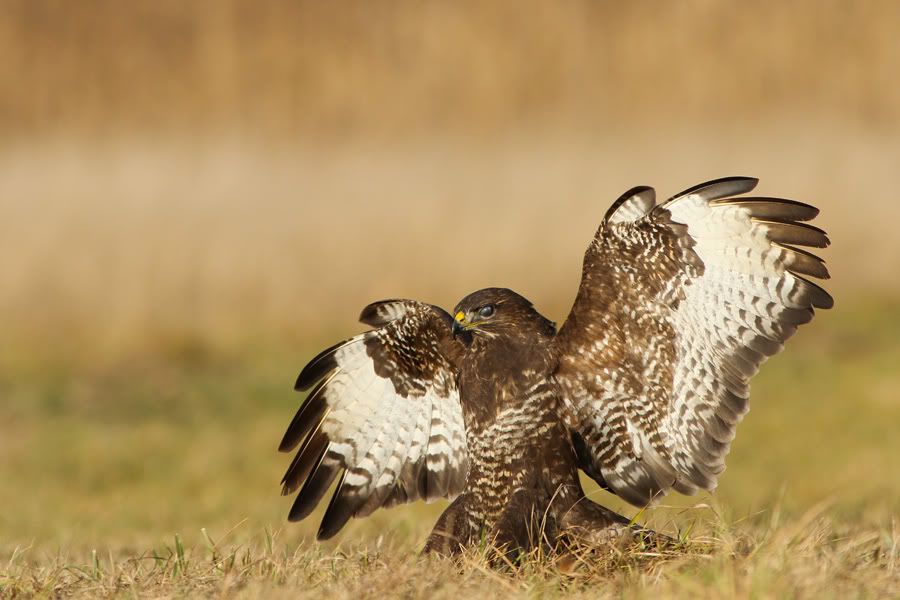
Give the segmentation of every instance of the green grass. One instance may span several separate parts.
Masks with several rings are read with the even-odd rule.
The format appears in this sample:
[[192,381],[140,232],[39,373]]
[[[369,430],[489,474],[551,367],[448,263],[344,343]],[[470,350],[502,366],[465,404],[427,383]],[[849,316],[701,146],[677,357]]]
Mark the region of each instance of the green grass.
[[[571,574],[552,561],[532,559],[508,573],[495,573],[476,555],[460,564],[418,558],[418,551],[443,504],[415,505],[382,511],[349,525],[335,540],[320,545],[312,540],[321,510],[299,525],[284,522],[290,500],[279,496],[278,482],[289,459],[275,448],[301,397],[290,390],[297,370],[325,340],[288,350],[283,343],[257,343],[239,355],[217,351],[198,340],[104,365],[92,364],[89,353],[51,362],[21,356],[4,364],[0,392],[0,595],[172,596],[230,593],[252,596],[354,597],[384,595],[452,597],[483,591],[526,596],[607,596],[884,597],[900,595],[900,435],[900,302],[882,301],[843,306],[824,314],[766,366],[754,382],[752,410],[740,428],[718,492],[689,498],[671,496],[640,518],[659,529],[691,540],[680,552],[663,553],[637,548],[601,554],[577,563]],[[635,511],[599,490],[595,498],[632,516]]]

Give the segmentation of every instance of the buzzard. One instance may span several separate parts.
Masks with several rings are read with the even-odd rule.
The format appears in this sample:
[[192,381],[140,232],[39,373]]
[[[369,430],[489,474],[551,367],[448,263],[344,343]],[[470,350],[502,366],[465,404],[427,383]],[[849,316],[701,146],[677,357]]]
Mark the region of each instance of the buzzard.
[[790,200],[743,195],[756,188],[756,178],[730,177],[699,184],[657,205],[653,188],[636,186],[611,205],[585,254],[581,284],[569,316],[559,329],[519,294],[502,288],[482,289],[463,298],[450,315],[439,307],[412,300],[386,300],[366,306],[359,320],[373,329],[334,345],[313,358],[297,377],[296,390],[310,390],[280,443],[281,452],[300,447],[282,480],[284,495],[300,490],[288,515],[291,521],[306,518],[337,479],[317,537],[331,538],[352,518],[414,500],[452,499],[427,540],[425,550],[449,555],[487,538],[499,548],[521,549],[573,539],[597,544],[632,532],[627,519],[585,498],[578,471],[635,506],[643,507],[673,489],[685,495],[715,488],[738,423],[749,409],[749,379],[818,308],[831,308],[832,297],[808,278],[829,278],[823,261],[800,246],[823,248],[830,243],[824,231],[806,223],[818,214],[816,207]]

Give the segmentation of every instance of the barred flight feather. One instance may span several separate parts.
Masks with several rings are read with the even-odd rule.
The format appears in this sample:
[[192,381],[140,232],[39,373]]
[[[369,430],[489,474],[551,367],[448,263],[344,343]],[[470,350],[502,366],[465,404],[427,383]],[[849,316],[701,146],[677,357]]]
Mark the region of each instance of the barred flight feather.
[[283,493],[288,494],[302,486],[288,518],[296,521],[309,515],[337,476],[341,477],[323,518],[319,533],[320,540],[333,536],[351,517],[368,515],[376,509],[418,499],[453,498],[463,490],[468,464],[465,432],[452,359],[453,346],[459,343],[452,338],[449,315],[437,307],[413,301],[395,300],[376,303],[363,310],[360,320],[380,327],[339,343],[317,355],[300,373],[296,389],[312,389],[286,432],[279,449],[287,452],[303,442],[283,481]]
[[[720,179],[695,186],[654,207],[638,198],[622,197],[612,206],[585,257],[582,285],[569,318],[556,339],[560,362],[555,378],[566,401],[562,404],[566,420],[585,442],[575,449],[612,490],[633,504],[644,505],[671,487],[685,494],[715,487],[738,424],[749,408],[749,382],[766,358],[780,351],[797,326],[811,320],[814,308],[831,308],[831,295],[805,277],[825,279],[829,276],[823,260],[799,246],[822,248],[830,244],[824,231],[806,223],[819,213],[814,207],[794,201],[761,197],[732,197],[752,190],[758,181],[741,177]],[[594,332],[614,328],[624,332],[625,348],[610,348],[624,338],[607,335],[605,344],[596,345]],[[653,198],[647,188],[636,188],[643,198]],[[598,373],[597,381],[584,378],[584,371]],[[637,386],[632,374],[642,374]]]

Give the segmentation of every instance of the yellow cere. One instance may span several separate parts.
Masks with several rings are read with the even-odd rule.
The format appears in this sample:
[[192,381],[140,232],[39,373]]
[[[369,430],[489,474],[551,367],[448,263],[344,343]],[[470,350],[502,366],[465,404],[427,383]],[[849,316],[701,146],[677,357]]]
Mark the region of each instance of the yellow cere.
[[464,312],[462,311],[458,311],[455,316],[455,320],[460,323],[464,321]]

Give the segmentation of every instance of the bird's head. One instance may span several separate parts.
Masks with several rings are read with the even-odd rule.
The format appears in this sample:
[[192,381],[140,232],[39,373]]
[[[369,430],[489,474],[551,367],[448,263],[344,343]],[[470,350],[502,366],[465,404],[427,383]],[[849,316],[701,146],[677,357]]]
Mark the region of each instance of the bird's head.
[[490,339],[534,332],[552,336],[555,332],[555,325],[539,314],[533,307],[532,303],[517,293],[505,288],[486,288],[468,295],[459,302],[454,311],[453,331],[455,335],[471,334],[474,338],[483,338]]

